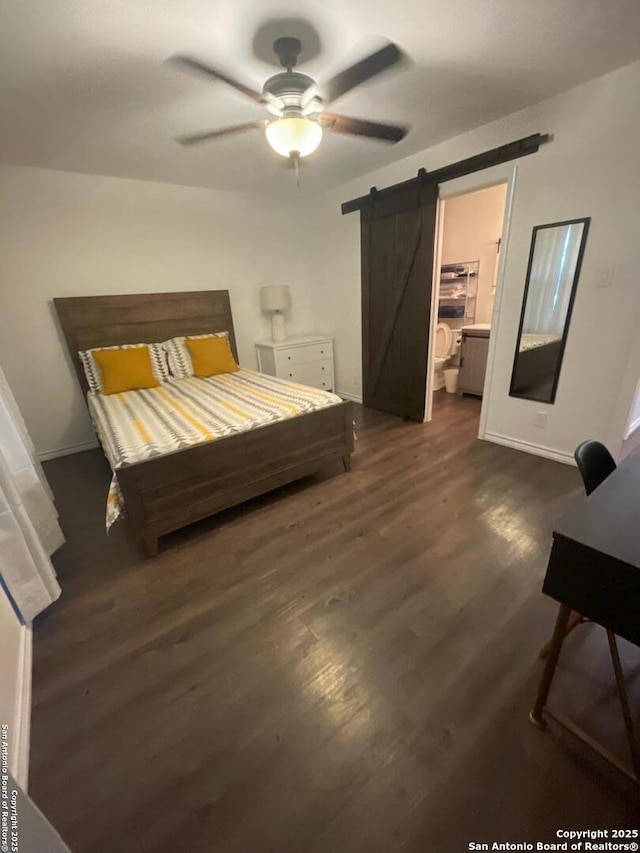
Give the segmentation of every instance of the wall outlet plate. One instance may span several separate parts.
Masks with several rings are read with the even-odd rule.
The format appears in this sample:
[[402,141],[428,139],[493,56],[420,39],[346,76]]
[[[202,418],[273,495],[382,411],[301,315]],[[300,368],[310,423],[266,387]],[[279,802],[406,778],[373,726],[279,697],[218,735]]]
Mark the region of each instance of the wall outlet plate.
[[607,288],[612,286],[615,272],[615,267],[601,267],[597,269],[596,280],[596,287],[601,288]]
[[545,411],[539,411],[535,413],[534,420],[534,425],[539,428],[546,428],[547,424],[548,417],[548,413]]

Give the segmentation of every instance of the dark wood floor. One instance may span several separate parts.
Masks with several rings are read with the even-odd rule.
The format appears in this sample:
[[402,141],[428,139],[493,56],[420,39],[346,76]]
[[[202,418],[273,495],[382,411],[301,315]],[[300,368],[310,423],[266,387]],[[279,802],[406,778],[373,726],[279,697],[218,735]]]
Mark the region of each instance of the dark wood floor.
[[[97,450],[47,464],[68,541],[56,560],[64,595],[36,625],[31,794],[76,853],[264,853],[467,851],[469,841],[553,841],[558,828],[633,827],[640,805],[638,790],[604,768],[568,736],[536,731],[526,719],[541,667],[536,655],[551,629],[556,607],[540,594],[553,519],[581,492],[576,469],[476,440],[479,400],[441,396],[431,425],[418,425],[359,408],[353,472],[329,471],[167,538],[157,560],[142,560],[122,525],[106,540],[102,528],[108,470]],[[551,700],[624,755],[623,735],[602,630],[586,625],[570,637]],[[636,649],[620,644],[636,707],[640,707],[640,658]]]

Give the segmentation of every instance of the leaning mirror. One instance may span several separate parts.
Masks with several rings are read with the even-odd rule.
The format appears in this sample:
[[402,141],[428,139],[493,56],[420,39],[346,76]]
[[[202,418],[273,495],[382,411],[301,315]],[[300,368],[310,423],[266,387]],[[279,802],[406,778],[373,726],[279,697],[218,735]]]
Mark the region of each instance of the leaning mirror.
[[573,304],[589,227],[590,217],[569,221],[537,226],[533,230],[522,309],[510,388],[511,396],[552,404],[555,400]]

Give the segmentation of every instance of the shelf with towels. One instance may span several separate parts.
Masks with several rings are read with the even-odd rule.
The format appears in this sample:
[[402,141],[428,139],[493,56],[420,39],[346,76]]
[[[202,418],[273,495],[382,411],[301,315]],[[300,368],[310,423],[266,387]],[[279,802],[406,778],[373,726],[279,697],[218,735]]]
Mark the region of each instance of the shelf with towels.
[[465,263],[446,264],[441,266],[438,300],[440,306],[438,314],[439,318],[448,319],[475,319],[477,290],[477,281],[479,273],[479,260]]

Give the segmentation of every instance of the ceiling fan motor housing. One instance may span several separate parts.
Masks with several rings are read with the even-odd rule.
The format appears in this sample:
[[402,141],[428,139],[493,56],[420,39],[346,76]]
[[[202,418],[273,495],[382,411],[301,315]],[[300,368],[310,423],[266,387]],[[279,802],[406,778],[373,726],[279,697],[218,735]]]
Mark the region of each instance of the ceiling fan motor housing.
[[269,111],[275,114],[279,114],[277,107],[273,104],[272,99],[276,100],[282,112],[295,109],[302,112],[310,99],[308,95],[312,87],[315,87],[315,81],[310,77],[297,71],[286,71],[277,74],[268,79],[263,86],[263,92]]

